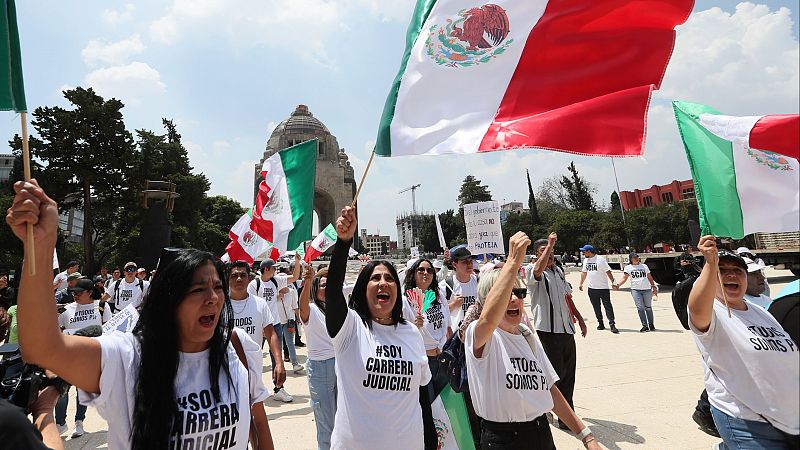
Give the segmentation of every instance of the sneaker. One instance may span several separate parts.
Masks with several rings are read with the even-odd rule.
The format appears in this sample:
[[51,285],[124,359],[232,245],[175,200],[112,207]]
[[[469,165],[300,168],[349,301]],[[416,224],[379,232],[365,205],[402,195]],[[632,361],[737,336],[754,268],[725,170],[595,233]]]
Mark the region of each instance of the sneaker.
[[299,348],[303,348],[307,345],[300,341],[298,341],[295,343],[295,347]]
[[640,329],[640,333],[644,333],[650,331],[650,328],[646,327],[648,326],[644,326]]
[[294,365],[293,366],[293,371],[294,373],[298,373],[304,370],[304,368],[302,365],[296,364]]
[[617,329],[615,325],[611,325],[610,328],[611,332],[614,334],[619,334],[619,330]]
[[61,435],[67,432],[68,430],[68,428],[66,424],[56,424],[59,434]]
[[290,362],[290,360],[289,356],[285,356],[284,358],[284,362]]
[[273,398],[276,400],[286,403],[288,403],[293,401],[293,397],[292,396],[288,394],[284,388],[280,388],[278,392],[274,393]]
[[82,421],[76,421],[74,430],[71,436],[72,438],[76,438],[81,436],[85,434]]
[[557,422],[557,427],[562,430],[569,431],[570,431],[569,427],[562,421],[559,418]]
[[652,331],[656,331],[656,330],[655,326],[651,324],[649,327],[649,330]]
[[597,327],[597,330],[604,330],[605,328],[605,327],[603,323],[599,323]]

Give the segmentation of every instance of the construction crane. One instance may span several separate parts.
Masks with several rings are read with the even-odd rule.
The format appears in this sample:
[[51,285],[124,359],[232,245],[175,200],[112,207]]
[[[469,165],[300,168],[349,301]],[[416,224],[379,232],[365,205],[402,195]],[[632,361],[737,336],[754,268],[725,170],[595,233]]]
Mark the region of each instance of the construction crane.
[[420,184],[416,184],[402,190],[397,193],[401,194],[406,192],[410,190],[412,193],[412,212],[414,216],[416,216],[416,212],[415,193],[416,189],[420,187],[422,185]]

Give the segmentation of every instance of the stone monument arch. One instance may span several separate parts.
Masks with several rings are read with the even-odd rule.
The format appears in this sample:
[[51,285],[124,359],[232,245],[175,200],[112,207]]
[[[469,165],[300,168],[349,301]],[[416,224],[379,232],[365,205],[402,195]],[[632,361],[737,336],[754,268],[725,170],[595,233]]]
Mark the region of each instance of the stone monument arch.
[[[314,117],[306,105],[298,105],[290,117],[278,124],[267,141],[266,148],[259,162],[255,167],[254,200],[258,192],[258,186],[262,179],[260,173],[264,160],[284,149],[311,139],[317,139],[317,163],[315,181],[314,206],[320,228],[324,228],[327,224],[335,221],[343,207],[351,204],[356,192],[356,183],[353,169],[344,150],[340,148],[336,138],[321,121]],[[312,230],[315,234],[321,230]]]

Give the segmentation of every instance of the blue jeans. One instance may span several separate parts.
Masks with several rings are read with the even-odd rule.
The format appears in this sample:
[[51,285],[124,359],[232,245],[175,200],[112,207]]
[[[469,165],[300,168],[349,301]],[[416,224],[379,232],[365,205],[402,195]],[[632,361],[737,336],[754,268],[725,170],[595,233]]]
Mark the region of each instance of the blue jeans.
[[294,339],[295,331],[289,332],[287,324],[281,324],[279,338],[280,342],[284,343],[289,353],[289,358],[292,365],[297,365],[297,359]]
[[645,290],[631,289],[631,293],[641,322],[644,327],[653,326],[654,324],[653,318],[652,303],[653,294],[652,290]]
[[[60,425],[65,425],[66,423],[67,410],[69,399],[69,388],[58,400],[55,409],[55,422]],[[87,406],[81,404],[78,399],[77,392],[76,390],[76,400],[77,404],[76,409],[76,413],[74,418],[75,422],[84,420]]]
[[331,438],[337,406],[337,380],[335,370],[335,357],[324,360],[307,360],[307,371],[310,394],[310,401],[316,423],[318,450],[330,450]]
[[[279,345],[282,342],[284,325],[282,324],[273,324],[274,330],[278,338]],[[268,353],[270,357],[272,369],[274,373],[274,371],[277,363],[283,364],[283,361],[276,362],[273,356],[269,342],[266,342],[268,349]],[[273,380],[274,388],[274,392],[278,392],[278,390],[284,385],[279,386],[274,384]]]
[[739,419],[728,415],[711,405],[712,415],[723,442],[720,447],[723,450],[790,450],[786,435],[769,423]]

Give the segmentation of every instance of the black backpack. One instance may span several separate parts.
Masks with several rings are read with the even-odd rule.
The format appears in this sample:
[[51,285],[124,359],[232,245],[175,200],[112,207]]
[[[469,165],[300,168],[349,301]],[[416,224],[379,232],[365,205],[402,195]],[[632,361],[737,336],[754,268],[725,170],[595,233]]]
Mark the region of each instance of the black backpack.
[[439,356],[439,360],[441,367],[447,375],[450,386],[456,392],[462,393],[469,390],[467,375],[465,348],[464,344],[459,336],[459,332],[455,332],[445,343]]

